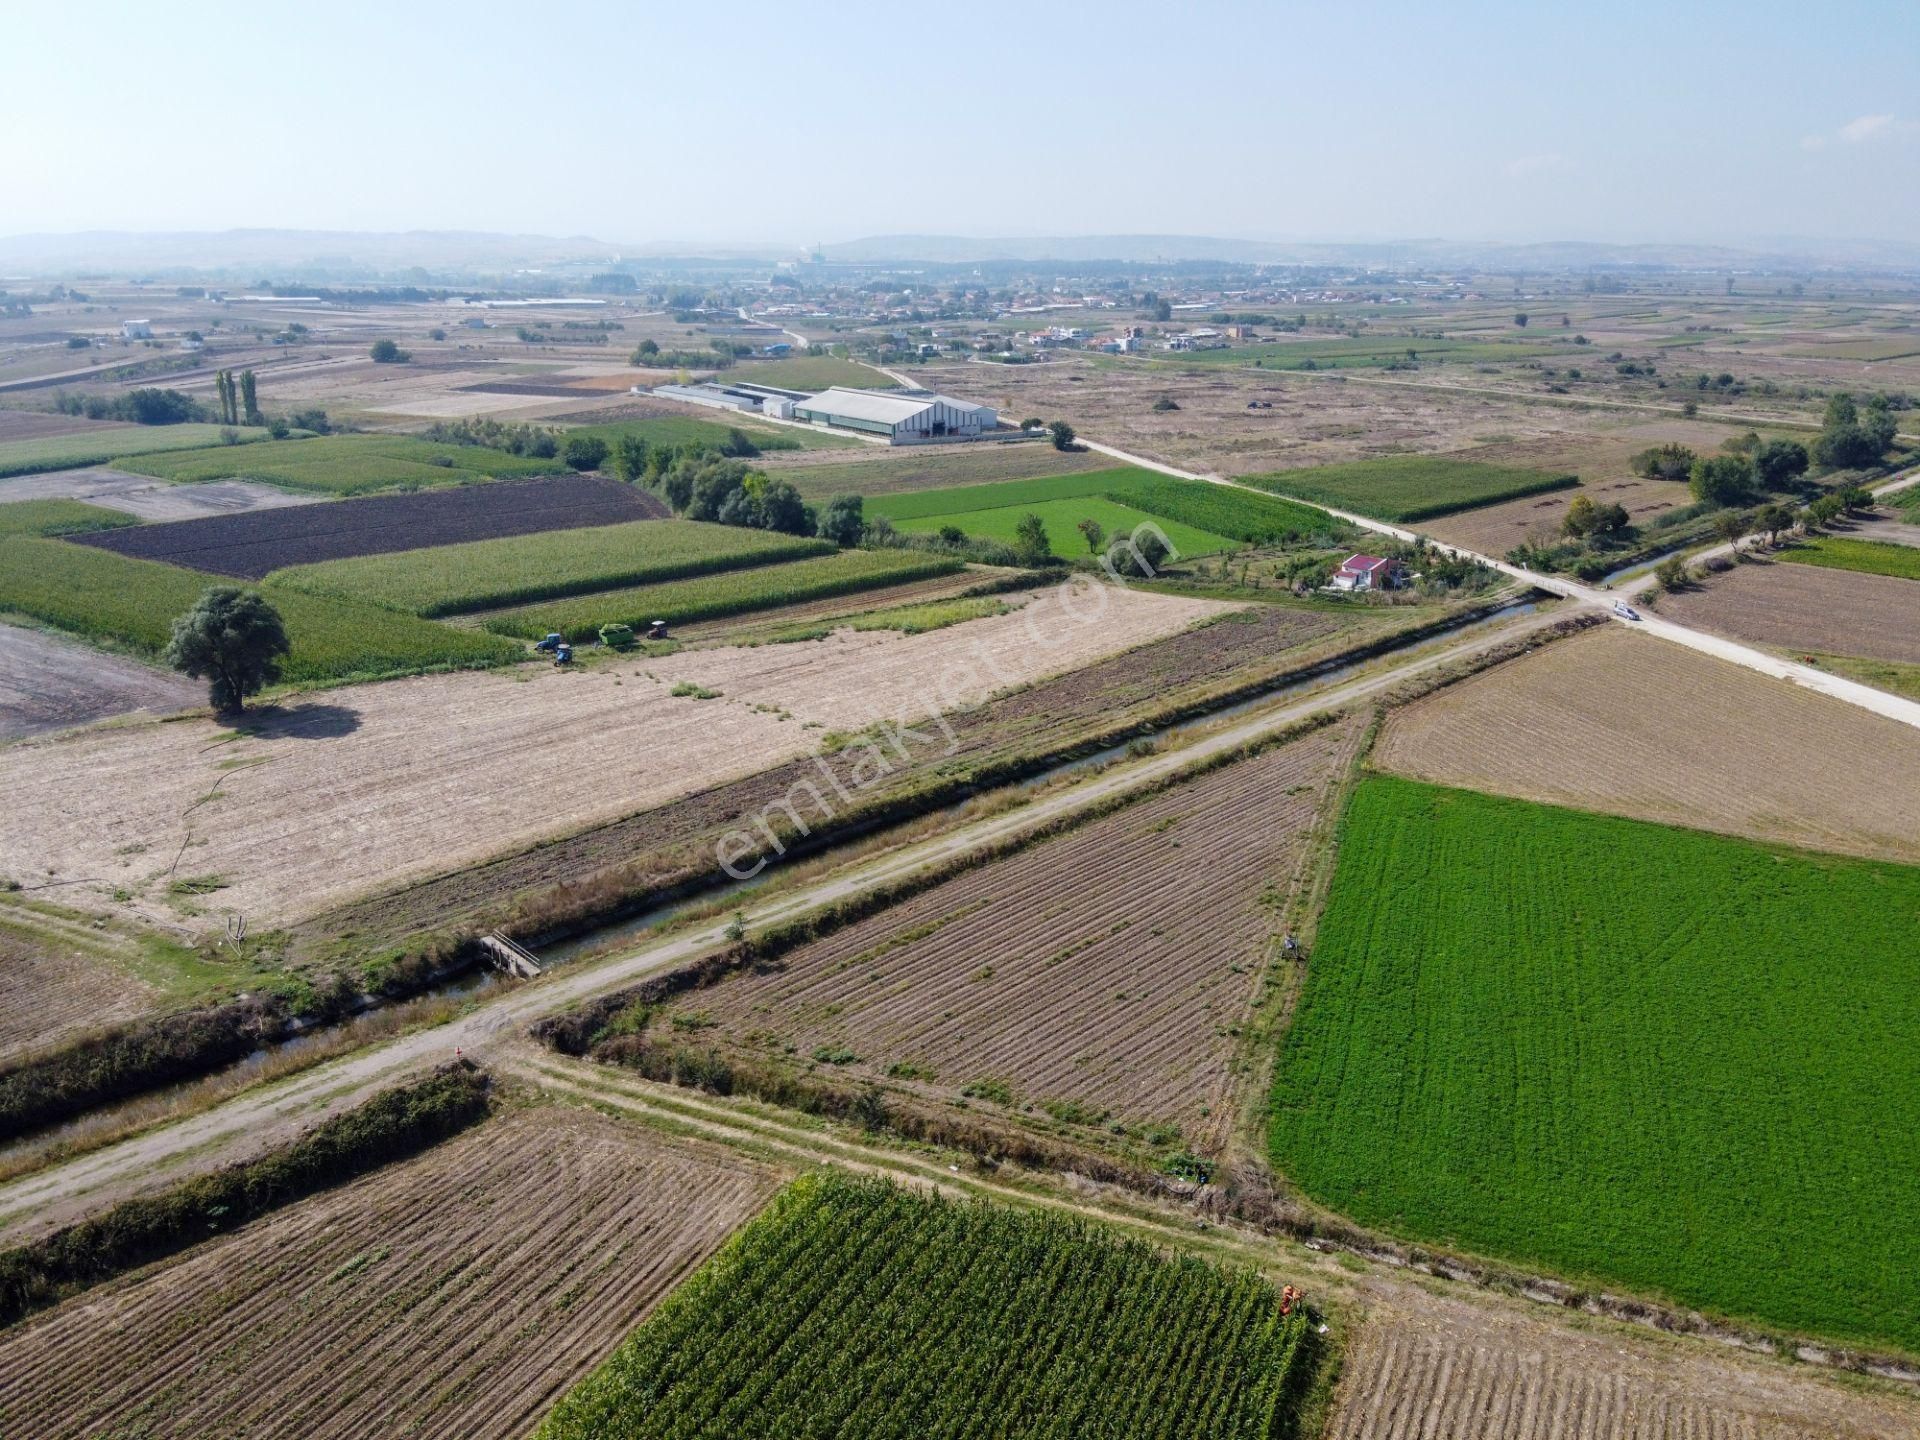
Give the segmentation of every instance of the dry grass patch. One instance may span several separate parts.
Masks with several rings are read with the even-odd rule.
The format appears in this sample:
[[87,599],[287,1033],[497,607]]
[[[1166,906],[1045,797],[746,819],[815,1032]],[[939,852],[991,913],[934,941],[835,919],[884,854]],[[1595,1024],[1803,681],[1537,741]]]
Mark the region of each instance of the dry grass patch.
[[492,1122],[417,1159],[295,1206],[127,1280],[84,1295],[0,1337],[0,1432],[23,1440],[86,1435],[353,1437],[414,1433],[501,1439],[525,1435],[561,1393],[606,1356],[667,1292],[769,1198],[779,1178],[747,1161],[572,1111],[541,1108]]
[[1616,625],[1590,631],[1436,693],[1392,715],[1373,754],[1377,767],[1436,783],[1799,846],[1909,862],[1920,861],[1920,812],[1910,800],[1920,789],[1920,733],[1900,723]]

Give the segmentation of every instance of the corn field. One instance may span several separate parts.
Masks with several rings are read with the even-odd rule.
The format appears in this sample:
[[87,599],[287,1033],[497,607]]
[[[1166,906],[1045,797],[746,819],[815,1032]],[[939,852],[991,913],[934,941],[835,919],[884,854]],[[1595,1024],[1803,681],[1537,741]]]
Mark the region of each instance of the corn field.
[[1112,1237],[1092,1224],[999,1206],[922,1197],[882,1183],[809,1175],[791,1186],[561,1403],[539,1433],[540,1440],[626,1440],[630,1437],[913,1437],[1263,1437],[1289,1434],[1288,1405],[1308,1371],[1305,1321],[1281,1318],[1278,1292],[1264,1280]]

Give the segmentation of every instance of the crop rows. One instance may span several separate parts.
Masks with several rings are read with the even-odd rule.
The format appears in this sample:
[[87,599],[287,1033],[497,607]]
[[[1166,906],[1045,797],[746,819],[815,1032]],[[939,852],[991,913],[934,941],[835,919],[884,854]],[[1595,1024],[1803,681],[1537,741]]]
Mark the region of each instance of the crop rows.
[[348,496],[393,489],[421,489],[483,480],[557,473],[564,468],[559,462],[524,457],[485,447],[436,443],[406,436],[346,435],[268,442],[255,448],[220,445],[203,449],[115,460],[117,468],[180,483],[239,478],[280,485],[290,489]]
[[1408,523],[1541,493],[1575,487],[1579,482],[1576,476],[1428,456],[1391,456],[1362,461],[1240,477],[1246,483],[1303,500],[1322,503],[1389,522]]
[[763,1202],[774,1182],[757,1168],[637,1134],[585,1115],[544,1109],[489,1123],[416,1159],[291,1208],[126,1281],[87,1295],[0,1335],[0,1433],[23,1440],[86,1435],[352,1437],[417,1433],[504,1440],[526,1434],[556,1394],[605,1356],[653,1304]]
[[[500,537],[664,517],[665,505],[642,488],[592,476],[555,476],[345,500],[327,504],[279,506],[147,527],[88,541],[119,553],[242,577],[260,578],[277,569],[350,557],[469,542]],[[14,507],[0,506],[1,520]]]
[[963,567],[957,560],[910,551],[866,551],[852,550],[676,581],[612,590],[507,611],[487,618],[487,628],[505,636],[538,637],[555,631],[577,641],[593,637],[602,625],[617,623],[642,629],[656,617],[677,625],[841,595],[954,573]]
[[297,566],[276,572],[269,578],[289,589],[362,600],[417,615],[442,616],[675,579],[831,552],[830,543],[757,530],[687,521],[637,521],[626,524],[562,530]]
[[50,1048],[65,1039],[128,1019],[148,1007],[151,991],[96,951],[98,936],[65,934],[61,921],[15,926],[0,917],[0,1065],[26,1052]]
[[[1424,1440],[1436,1436],[1497,1440],[1748,1440],[1755,1433],[1749,1416],[1704,1396],[1599,1363],[1584,1355],[1565,1355],[1513,1343],[1483,1344],[1450,1332],[1427,1334],[1407,1323],[1385,1319],[1367,1324],[1353,1354],[1343,1365],[1341,1402],[1329,1429],[1330,1440]],[[1618,1351],[1608,1346],[1605,1357],[1612,1360]]]
[[[120,468],[130,468],[128,457],[170,450],[197,450],[219,443],[222,428],[214,424],[188,423],[166,426],[105,425],[88,427],[84,432],[30,437],[0,441],[0,477],[105,464],[121,456]],[[266,439],[266,430],[254,428],[238,431],[243,442]]]
[[1726,837],[1562,810],[1380,776],[1363,781],[1353,800],[1311,973],[1274,1077],[1271,1136],[1274,1164],[1315,1199],[1393,1231],[1662,1293],[1686,1304],[1839,1337],[1920,1347],[1910,1281],[1920,1260],[1920,994],[1913,937],[1920,922],[1920,868],[1792,852]]
[[136,525],[135,517],[121,511],[64,498],[46,498],[0,503],[0,536],[15,535],[49,536],[108,530]]
[[1225,1270],[1114,1238],[1085,1222],[1029,1211],[915,1195],[879,1183],[817,1175],[801,1179],[672,1298],[610,1360],[562,1401],[538,1433],[539,1440],[818,1435],[850,1440],[984,1436],[1269,1437],[1278,1432],[1306,1364],[1304,1316],[1283,1318],[1275,1289],[1251,1272]]
[[822,1054],[875,1078],[900,1077],[947,1100],[970,1089],[1014,1108],[1182,1127],[1194,1143],[1222,1115],[1231,1037],[1258,986],[1307,830],[1332,781],[1352,754],[1360,728],[1350,720],[1169,790],[1080,829],[959,877],[788,955],[777,970],[740,975],[680,1000],[675,1022],[744,1047]]
[[[231,583],[228,579],[54,539],[0,537],[0,609],[14,610],[81,637],[155,658],[167,647],[173,619],[189,610],[208,586]],[[519,657],[521,648],[496,636],[461,630],[365,604],[303,593],[268,583],[255,587],[275,605],[285,621],[292,650],[282,668],[282,679],[293,683],[386,675],[429,668],[493,665]]]

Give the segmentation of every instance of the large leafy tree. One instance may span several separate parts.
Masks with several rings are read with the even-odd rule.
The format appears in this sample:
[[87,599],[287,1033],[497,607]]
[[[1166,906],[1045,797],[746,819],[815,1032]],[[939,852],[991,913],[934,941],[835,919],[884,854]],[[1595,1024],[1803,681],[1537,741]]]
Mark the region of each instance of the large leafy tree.
[[210,703],[221,716],[242,713],[246,698],[280,677],[280,659],[289,652],[289,641],[280,615],[259,593],[226,586],[210,587],[190,611],[176,619],[164,658],[170,665],[194,678],[208,678]]

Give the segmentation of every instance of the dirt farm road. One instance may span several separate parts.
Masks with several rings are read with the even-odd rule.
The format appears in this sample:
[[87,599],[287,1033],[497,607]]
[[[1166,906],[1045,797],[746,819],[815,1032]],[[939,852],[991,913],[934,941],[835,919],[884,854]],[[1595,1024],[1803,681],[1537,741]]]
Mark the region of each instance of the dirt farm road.
[[[724,923],[715,921],[610,957],[563,968],[483,1002],[467,1015],[441,1026],[397,1037],[234,1098],[202,1113],[0,1185],[0,1233],[10,1243],[57,1228],[91,1210],[267,1148],[297,1128],[352,1105],[418,1069],[463,1055],[485,1062],[498,1048],[519,1038],[531,1021],[670,969],[724,943]],[[1233,722],[1176,751],[1121,765],[1095,778],[774,895],[748,909],[749,926],[781,922],[1034,830],[1326,711],[1361,703],[1409,680],[1557,623],[1565,615],[1549,611],[1412,649],[1398,660]]]
[[[1920,703],[1845,678],[1776,657],[1761,650],[1643,612],[1631,620],[1612,610],[1616,601],[1630,600],[1655,582],[1651,571],[1629,578],[1616,590],[1599,589],[1561,576],[1544,574],[1460,547],[1434,542],[1437,549],[1480,563],[1541,590],[1599,608],[1618,621],[1673,642],[1920,728]],[[1082,437],[1082,444],[1131,465],[1174,476],[1262,494],[1278,494],[1221,476],[1188,471]],[[1363,529],[1409,542],[1417,536],[1410,530],[1319,503],[1301,500]],[[1891,493],[1920,481],[1919,469],[1875,487],[1875,494]],[[1722,544],[1691,557],[1700,560],[1729,553],[1733,547]]]

